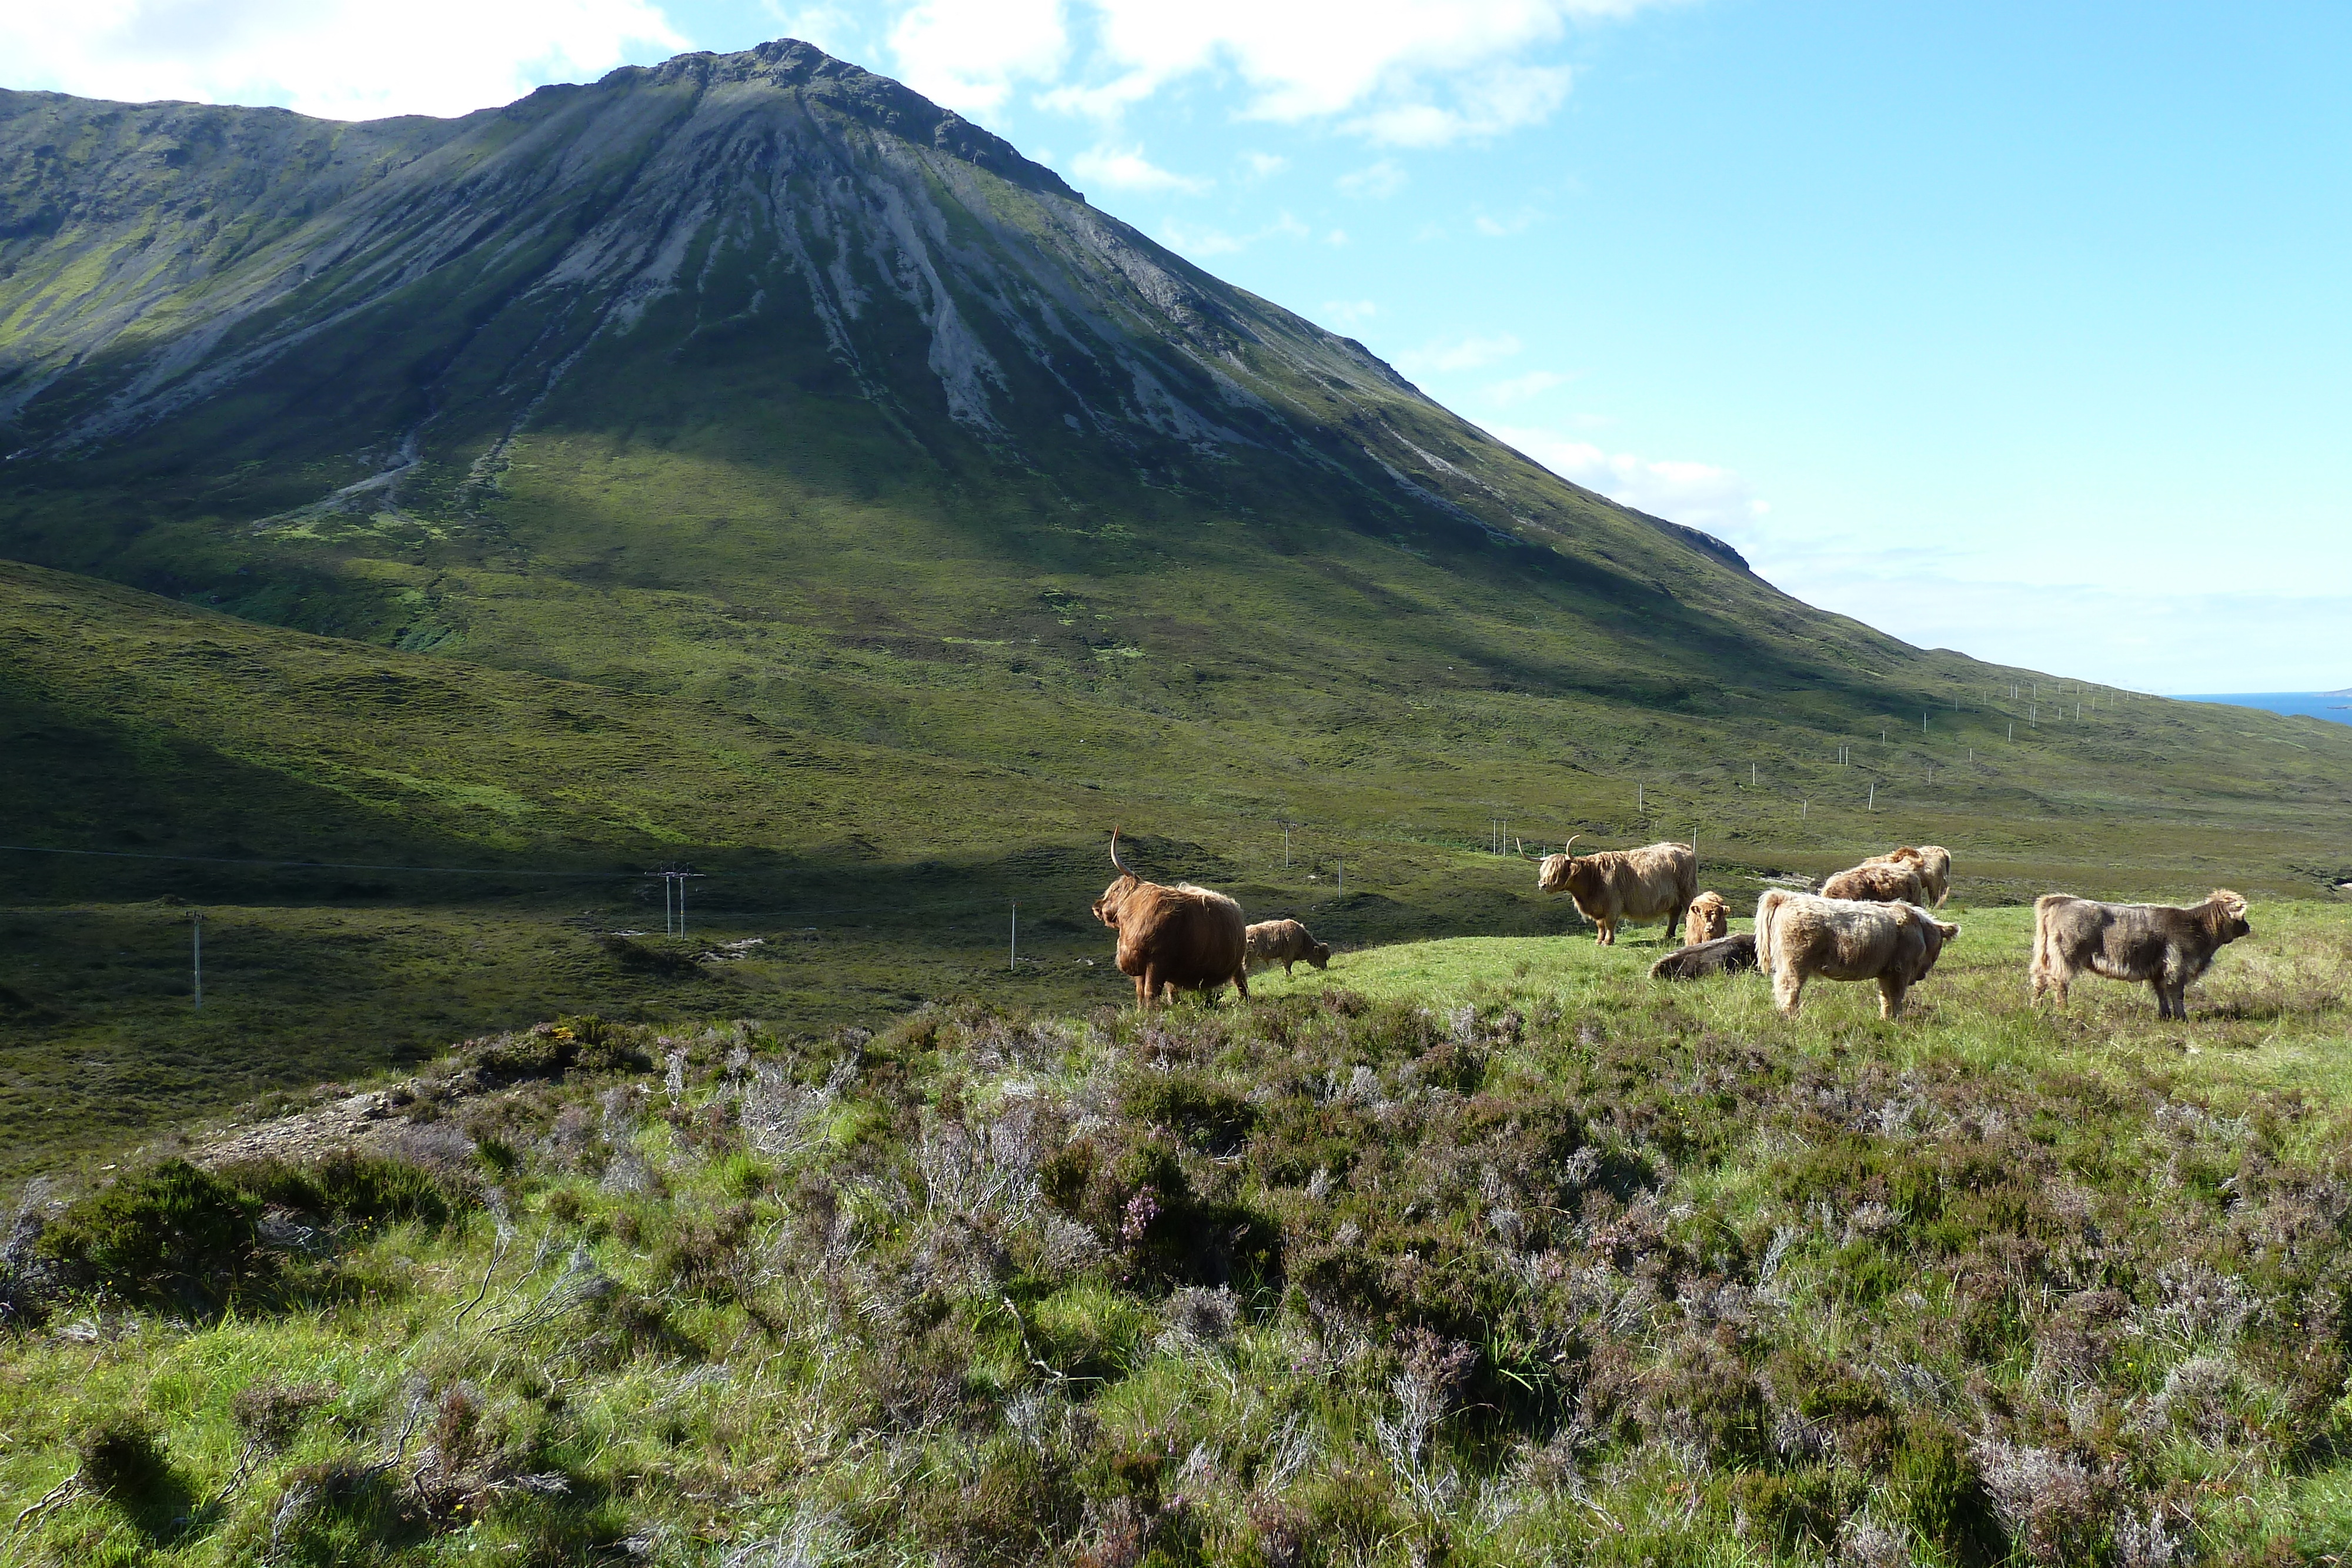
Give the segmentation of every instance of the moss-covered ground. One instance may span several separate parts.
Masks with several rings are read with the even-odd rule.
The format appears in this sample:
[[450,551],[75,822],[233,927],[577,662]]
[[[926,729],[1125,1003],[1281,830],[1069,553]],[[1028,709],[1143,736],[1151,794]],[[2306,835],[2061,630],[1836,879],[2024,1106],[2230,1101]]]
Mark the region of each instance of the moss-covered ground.
[[5,1549],[24,1563],[814,1562],[1930,1563],[2329,1563],[2352,1544],[2347,963],[2352,923],[2338,906],[2257,904],[2253,936],[2226,950],[2178,1025],[2125,988],[2086,983],[2063,1018],[2026,1007],[2021,912],[1958,908],[1964,934],[1900,1021],[1878,1020],[1865,988],[1818,986],[1795,1020],[1771,1012],[1754,977],[1654,988],[1646,940],[1602,951],[1580,936],[1373,946],[1215,1008],[926,1006],[881,1032],[569,1020],[478,1042],[394,1089],[365,1156],[205,1157],[204,1134],[89,1187],[29,1192],[0,1268],[0,1526],[29,1508]]

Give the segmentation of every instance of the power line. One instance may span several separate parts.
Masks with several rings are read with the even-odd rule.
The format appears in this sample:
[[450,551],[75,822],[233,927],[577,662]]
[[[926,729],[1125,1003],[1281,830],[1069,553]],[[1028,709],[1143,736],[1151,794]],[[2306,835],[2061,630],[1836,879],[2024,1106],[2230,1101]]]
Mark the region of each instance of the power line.
[[0,843],[0,851],[102,858],[130,858],[154,861],[234,865],[268,869],[321,870],[325,869],[426,873],[604,879],[637,875],[635,872],[572,872],[514,868],[477,868],[427,867],[300,861],[272,861],[119,852],[102,852]]

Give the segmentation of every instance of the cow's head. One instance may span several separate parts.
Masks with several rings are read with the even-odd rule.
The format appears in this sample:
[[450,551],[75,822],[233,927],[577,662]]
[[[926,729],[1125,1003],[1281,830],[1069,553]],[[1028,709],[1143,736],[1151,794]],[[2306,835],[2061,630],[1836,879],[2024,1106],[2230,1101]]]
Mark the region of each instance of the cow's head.
[[1327,969],[1330,955],[1329,946],[1325,942],[1316,941],[1310,944],[1307,956],[1311,964],[1318,969]]
[[2251,927],[2247,918],[2248,902],[2243,895],[2230,890],[2216,890],[2208,896],[2207,904],[2213,910],[2215,935],[2224,943],[2251,936]]
[[1590,886],[1590,876],[1581,874],[1581,870],[1572,859],[1572,848],[1575,836],[1570,837],[1561,853],[1546,856],[1539,864],[1538,883],[1540,891],[1553,893],[1567,891],[1574,893]]
[[1719,938],[1728,932],[1727,904],[1719,894],[1709,891],[1701,894],[1692,901],[1688,910],[1689,939],[1694,943]]
[[1960,936],[1960,928],[1958,925],[1937,921],[1923,906],[1906,903],[1888,906],[1899,913],[1901,917],[1915,924],[1920,928],[1925,940],[1921,962],[1914,981],[1924,978],[1933,970],[1944,946]]
[[1110,852],[1113,865],[1120,873],[1092,905],[1093,914],[1102,925],[1114,928],[1119,927],[1124,902],[1141,883],[1140,879],[1120,861],[1117,853],[1117,843],[1119,829],[1115,826],[1111,839]]

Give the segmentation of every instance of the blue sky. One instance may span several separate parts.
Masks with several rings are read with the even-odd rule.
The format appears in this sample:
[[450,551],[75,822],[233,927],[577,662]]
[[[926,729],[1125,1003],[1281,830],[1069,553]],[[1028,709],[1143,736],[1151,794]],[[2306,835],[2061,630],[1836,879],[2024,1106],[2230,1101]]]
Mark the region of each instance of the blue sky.
[[889,0],[793,5],[753,0],[413,0],[395,36],[377,8],[319,0],[119,0],[84,14],[0,19],[6,85],[277,103],[321,113],[450,112],[625,62],[796,35],[909,82],[1054,164],[1099,204],[1232,280],[1363,340],[1444,402],[1576,481],[1731,538],[1773,582],[1916,642],[2141,690],[2297,690],[2352,685],[2352,9],[2338,5],[1928,6],[1746,0]]

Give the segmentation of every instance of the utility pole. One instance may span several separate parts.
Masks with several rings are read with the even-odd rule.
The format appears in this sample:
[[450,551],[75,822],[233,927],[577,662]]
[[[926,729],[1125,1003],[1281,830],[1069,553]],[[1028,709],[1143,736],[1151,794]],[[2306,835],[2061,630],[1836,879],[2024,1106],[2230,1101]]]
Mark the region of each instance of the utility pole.
[[676,936],[682,938],[687,935],[687,883],[704,874],[693,873],[689,867],[666,867],[659,871],[645,874],[661,877],[664,883],[665,903],[665,936]]
[[1013,901],[1008,954],[1008,970],[1013,969],[1017,964],[1017,901]]
[[203,1003],[202,978],[202,927],[203,916],[200,910],[192,914],[192,965],[194,987],[194,1005],[195,1010],[201,1010]]
[[1337,861],[1337,892],[1339,896],[1344,896],[1344,859]]

